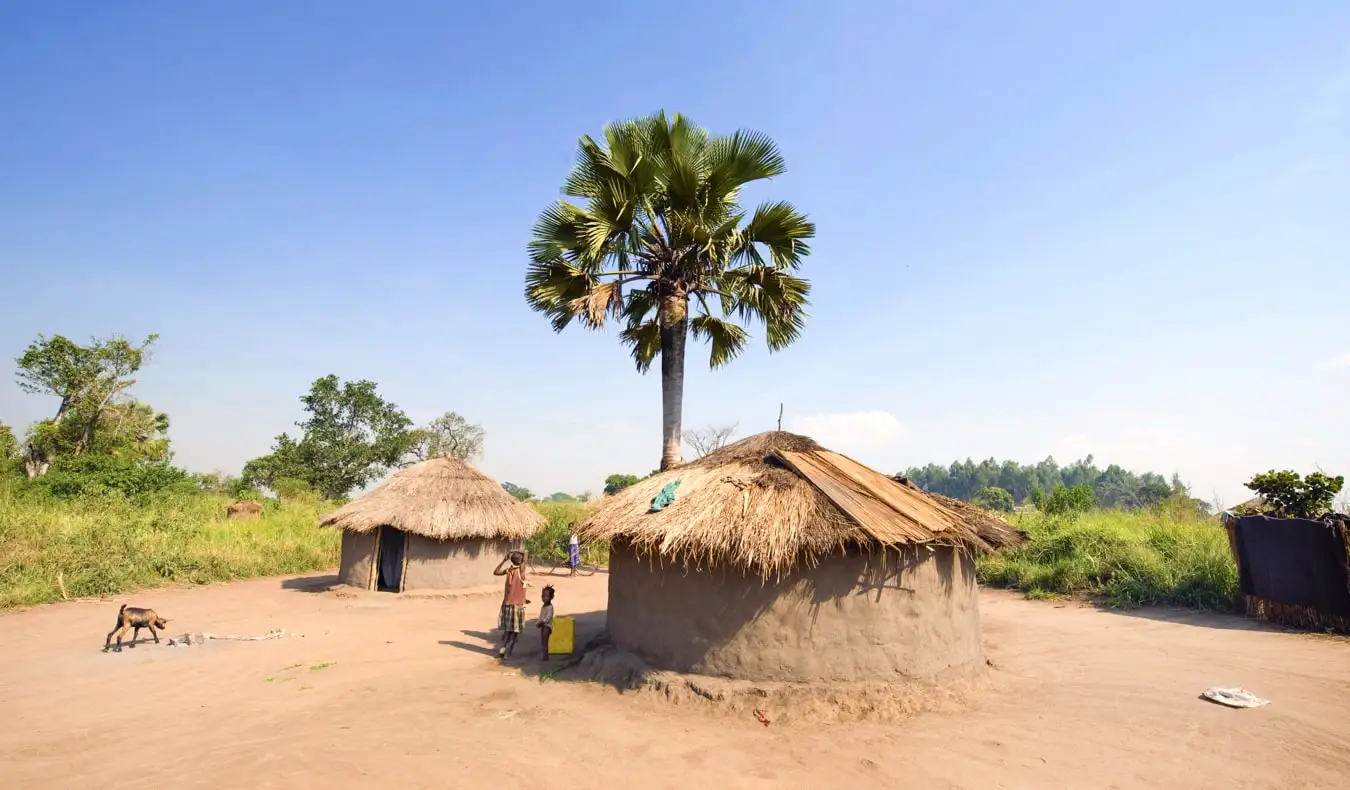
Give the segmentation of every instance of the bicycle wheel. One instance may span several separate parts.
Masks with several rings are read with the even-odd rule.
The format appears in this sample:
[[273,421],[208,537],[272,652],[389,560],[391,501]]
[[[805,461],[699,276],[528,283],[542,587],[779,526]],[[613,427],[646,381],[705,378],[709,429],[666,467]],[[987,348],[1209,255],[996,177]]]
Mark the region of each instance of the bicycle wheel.
[[598,568],[594,565],[579,564],[576,568],[577,574],[581,576],[593,576],[596,572]]

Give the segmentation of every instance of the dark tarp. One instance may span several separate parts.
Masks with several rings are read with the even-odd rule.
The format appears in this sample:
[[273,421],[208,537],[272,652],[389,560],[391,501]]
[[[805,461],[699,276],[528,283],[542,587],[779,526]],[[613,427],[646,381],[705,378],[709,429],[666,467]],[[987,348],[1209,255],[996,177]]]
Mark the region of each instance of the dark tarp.
[[405,533],[392,527],[382,526],[379,533],[379,553],[378,590],[400,592],[405,549]]
[[1331,615],[1350,616],[1350,575],[1347,568],[1346,542],[1342,527],[1330,522],[1296,519],[1282,519],[1258,515],[1235,518],[1235,543],[1239,559],[1240,589],[1243,594],[1283,604],[1308,607]]

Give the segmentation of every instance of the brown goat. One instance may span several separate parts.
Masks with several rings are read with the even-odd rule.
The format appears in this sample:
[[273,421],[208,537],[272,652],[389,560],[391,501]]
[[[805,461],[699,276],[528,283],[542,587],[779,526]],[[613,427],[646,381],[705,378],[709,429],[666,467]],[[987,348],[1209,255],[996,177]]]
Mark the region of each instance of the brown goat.
[[117,638],[116,647],[111,649],[115,652],[121,652],[122,639],[127,629],[134,629],[129,647],[134,648],[141,628],[148,628],[157,645],[160,641],[155,629],[164,630],[169,620],[158,616],[153,610],[141,608],[129,607],[124,604],[120,608],[116,624],[113,630],[109,632],[105,640],[104,652],[109,651],[112,638],[116,633]]

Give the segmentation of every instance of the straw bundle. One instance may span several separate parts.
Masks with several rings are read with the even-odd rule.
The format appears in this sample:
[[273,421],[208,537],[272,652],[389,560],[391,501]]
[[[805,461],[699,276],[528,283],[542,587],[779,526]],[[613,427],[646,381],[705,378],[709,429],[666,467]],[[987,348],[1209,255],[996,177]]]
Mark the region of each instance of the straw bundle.
[[436,458],[402,470],[368,493],[323,518],[319,525],[359,532],[370,532],[384,525],[438,540],[452,540],[470,538],[498,538],[524,540],[543,527],[543,518],[533,509],[510,496],[499,484],[464,462],[453,458]]
[[[765,577],[782,573],[802,562],[814,565],[821,557],[854,544],[870,548],[928,543],[948,544],[971,550],[986,550],[1017,541],[1015,532],[990,531],[988,540],[970,518],[845,456],[829,452],[809,438],[785,432],[767,432],[733,443],[692,463],[645,479],[605,501],[578,529],[582,539],[590,541],[626,540],[640,551],[692,565],[729,565],[757,571]],[[680,480],[674,502],[658,512],[649,512],[652,500],[665,485]]]

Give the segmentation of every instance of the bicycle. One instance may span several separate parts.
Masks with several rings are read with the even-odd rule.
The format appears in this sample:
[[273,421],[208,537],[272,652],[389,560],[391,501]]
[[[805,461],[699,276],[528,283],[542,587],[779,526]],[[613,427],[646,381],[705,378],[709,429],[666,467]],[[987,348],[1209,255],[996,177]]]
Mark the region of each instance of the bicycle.
[[[570,564],[567,550],[555,547],[542,556],[531,555],[528,559],[531,574],[555,576],[559,570],[565,571],[565,575],[572,575],[573,569],[578,576],[592,576],[598,571],[598,566],[581,561],[574,569]],[[579,555],[584,556],[583,547],[579,547]]]

